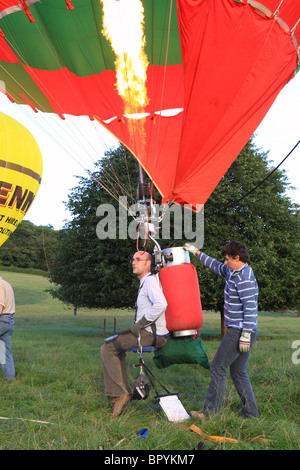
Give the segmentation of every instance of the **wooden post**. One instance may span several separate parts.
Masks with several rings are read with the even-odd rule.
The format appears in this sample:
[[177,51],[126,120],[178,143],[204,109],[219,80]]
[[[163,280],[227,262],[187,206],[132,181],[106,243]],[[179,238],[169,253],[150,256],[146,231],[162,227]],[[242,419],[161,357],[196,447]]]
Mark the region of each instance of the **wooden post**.
[[225,327],[224,324],[224,312],[222,309],[221,314],[221,338],[222,340],[225,334],[226,336],[227,330],[228,332],[228,327]]
[[106,318],[104,319],[103,328],[103,335],[105,335],[106,325]]
[[221,339],[223,338],[225,334],[224,319],[224,312],[225,311],[221,310],[221,316],[220,314],[221,324]]
[[115,336],[116,333],[116,317],[114,317],[114,329],[113,332]]

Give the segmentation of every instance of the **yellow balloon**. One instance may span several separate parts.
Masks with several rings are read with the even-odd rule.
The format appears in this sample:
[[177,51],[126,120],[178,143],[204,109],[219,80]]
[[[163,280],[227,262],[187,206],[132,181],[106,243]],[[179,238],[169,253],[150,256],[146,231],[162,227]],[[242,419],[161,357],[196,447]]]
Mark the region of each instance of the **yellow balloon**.
[[36,141],[28,130],[22,125],[12,118],[0,112],[0,247],[17,227],[29,209],[37,193],[40,186],[43,166],[42,156]]

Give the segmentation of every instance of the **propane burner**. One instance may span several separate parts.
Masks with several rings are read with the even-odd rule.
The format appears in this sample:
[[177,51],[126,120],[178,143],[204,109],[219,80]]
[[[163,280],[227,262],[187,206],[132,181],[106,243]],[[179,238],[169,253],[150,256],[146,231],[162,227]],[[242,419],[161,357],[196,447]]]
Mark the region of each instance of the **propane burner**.
[[165,266],[171,266],[178,265],[186,263],[190,263],[190,259],[189,252],[183,249],[183,247],[174,247],[170,248],[167,248],[162,250],[162,254],[165,261]]

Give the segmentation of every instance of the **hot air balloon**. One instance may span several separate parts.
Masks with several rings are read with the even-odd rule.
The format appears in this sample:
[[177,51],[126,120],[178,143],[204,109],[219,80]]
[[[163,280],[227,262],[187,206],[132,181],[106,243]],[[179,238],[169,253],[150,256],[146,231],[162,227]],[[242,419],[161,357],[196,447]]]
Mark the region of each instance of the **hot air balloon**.
[[271,106],[279,92],[296,74],[299,59],[300,23],[300,3],[293,0],[224,0],[137,0],[135,12],[141,12],[137,3],[142,5],[143,38],[146,66],[145,88],[146,98],[141,106],[134,105],[135,84],[140,81],[128,73],[130,64],[123,56],[124,75],[128,74],[128,86],[124,92],[126,96],[126,107],[119,87],[117,70],[120,65],[114,34],[108,30],[111,23],[122,39],[131,35],[129,7],[135,0],[48,0],[38,1],[0,0],[0,79],[4,84],[3,90],[11,101],[31,106],[33,110],[55,113],[63,119],[68,114],[75,116],[88,116],[106,128],[132,152],[162,196],[162,201],[189,205],[195,210],[205,203],[222,177],[249,139]]
[[[298,64],[297,40],[300,41],[300,3],[293,0],[262,0],[262,4],[252,0],[143,0],[144,16],[145,51],[148,61],[146,84],[148,103],[144,108],[142,119],[124,113],[124,103],[115,86],[115,55],[109,42],[103,35],[103,3],[99,0],[88,2],[81,0],[7,1],[0,1],[0,78],[5,84],[5,92],[9,98],[18,103],[28,104],[35,110],[55,113],[62,117],[66,114],[94,117],[132,151],[163,196],[163,200],[191,204],[204,204],[221,178],[253,133],[282,88],[295,74]],[[120,17],[114,16],[118,30],[129,20],[121,10]],[[143,125],[143,135],[132,131],[132,121]],[[111,4],[122,4],[122,1],[110,0]]]
[[40,186],[42,174],[42,158],[40,150],[34,138],[26,128],[15,120],[10,117],[0,113],[0,221],[0,246],[4,243],[17,227],[31,206]]

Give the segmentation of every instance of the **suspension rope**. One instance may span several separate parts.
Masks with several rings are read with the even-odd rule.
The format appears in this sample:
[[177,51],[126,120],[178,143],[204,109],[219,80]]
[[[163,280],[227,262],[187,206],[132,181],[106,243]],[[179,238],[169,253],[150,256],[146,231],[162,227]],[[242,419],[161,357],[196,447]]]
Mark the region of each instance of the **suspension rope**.
[[[230,208],[237,205],[237,204],[251,194],[257,189],[275,172],[284,162],[294,151],[300,143],[300,139],[295,146],[292,149],[276,167],[261,181],[254,187],[243,196],[240,198],[236,200],[224,208],[220,210],[217,214],[218,215],[224,212]],[[205,217],[209,217],[214,214],[205,214]]]

